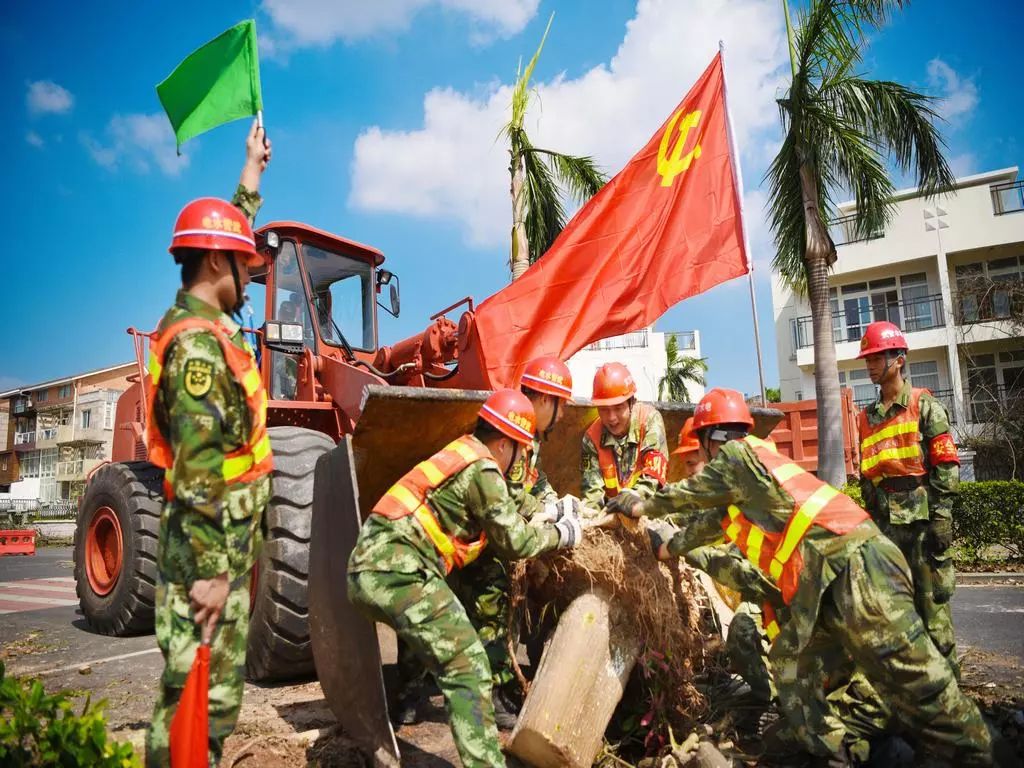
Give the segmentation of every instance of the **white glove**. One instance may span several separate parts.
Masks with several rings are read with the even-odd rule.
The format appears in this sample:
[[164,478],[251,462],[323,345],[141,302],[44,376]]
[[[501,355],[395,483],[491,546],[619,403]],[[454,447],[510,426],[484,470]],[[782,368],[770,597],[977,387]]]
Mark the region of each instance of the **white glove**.
[[567,495],[556,501],[545,503],[542,511],[537,513],[531,520],[531,523],[536,522],[540,524],[551,524],[559,521],[568,515],[574,516],[578,518],[580,515],[580,503],[578,499],[571,495]]
[[558,549],[576,547],[582,537],[582,527],[579,518],[571,514],[565,516],[554,525],[559,534]]

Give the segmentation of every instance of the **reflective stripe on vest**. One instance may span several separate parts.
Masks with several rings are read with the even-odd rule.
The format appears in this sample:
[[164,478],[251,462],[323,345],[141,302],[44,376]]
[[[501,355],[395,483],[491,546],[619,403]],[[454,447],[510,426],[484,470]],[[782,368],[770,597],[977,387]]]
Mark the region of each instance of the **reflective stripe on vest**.
[[780,631],[780,626],[774,609],[770,603],[766,602],[762,605],[762,612],[764,629],[768,638],[769,644],[773,643]]
[[231,341],[231,332],[220,323],[197,317],[187,317],[157,331],[151,336],[146,387],[146,400],[149,404],[147,419],[146,442],[149,459],[154,465],[165,469],[165,494],[169,500],[173,497],[173,452],[168,441],[162,433],[157,422],[155,404],[164,367],[164,359],[168,348],[178,334],[189,329],[200,329],[210,332],[219,343],[228,368],[243,391],[251,422],[249,436],[241,447],[225,455],[221,470],[224,481],[228,483],[246,483],[272,471],[271,447],[266,427],[267,397],[251,346],[243,340],[243,346],[239,347]]
[[897,408],[894,416],[874,425],[870,424],[866,408],[859,413],[859,428],[861,440],[861,474],[876,483],[885,477],[919,477],[927,474],[921,447],[920,421],[920,398],[927,390],[913,387],[907,408]]
[[667,467],[667,459],[661,452],[649,449],[645,451],[641,448],[646,435],[646,422],[653,408],[643,403],[636,403],[631,417],[639,420],[638,444],[633,468],[623,483],[618,471],[618,467],[613,450],[603,444],[603,425],[600,418],[594,421],[587,430],[587,434],[596,449],[599,467],[603,478],[606,498],[615,497],[622,488],[633,488],[641,476],[650,476],[657,480],[660,485],[664,484]]
[[801,468],[790,459],[776,452],[768,442],[748,436],[745,441],[781,488],[794,499],[793,511],[781,533],[766,531],[749,520],[738,506],[730,505],[722,524],[727,539],[735,544],[749,561],[769,576],[779,586],[785,603],[789,604],[795,595],[803,565],[798,547],[812,524],[817,525],[839,535],[845,534],[868,518],[867,513],[847,497]]
[[418,464],[395,483],[373,508],[373,512],[392,520],[413,516],[432,543],[444,563],[447,574],[456,567],[460,568],[475,560],[486,546],[486,534],[482,532],[477,541],[465,542],[447,533],[425,500],[427,495],[449,479],[477,461],[492,457],[484,445],[467,434],[452,442],[432,457]]

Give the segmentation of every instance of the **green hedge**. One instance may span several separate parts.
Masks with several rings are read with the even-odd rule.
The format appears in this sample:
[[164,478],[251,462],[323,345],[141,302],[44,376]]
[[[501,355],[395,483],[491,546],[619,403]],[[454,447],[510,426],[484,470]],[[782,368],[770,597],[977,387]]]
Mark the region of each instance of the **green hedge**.
[[[982,482],[963,482],[953,509],[954,554],[959,561],[979,561],[991,556],[1024,559],[1024,481],[986,481]],[[863,500],[858,483],[849,483],[841,490],[862,507]],[[992,550],[997,547],[1002,547],[1004,551]]]
[[958,550],[958,559],[971,560],[984,559],[989,549],[995,546],[1004,547],[1006,556],[1013,558],[1024,558],[1024,482],[1018,481],[961,482],[958,498],[953,509],[954,543]]

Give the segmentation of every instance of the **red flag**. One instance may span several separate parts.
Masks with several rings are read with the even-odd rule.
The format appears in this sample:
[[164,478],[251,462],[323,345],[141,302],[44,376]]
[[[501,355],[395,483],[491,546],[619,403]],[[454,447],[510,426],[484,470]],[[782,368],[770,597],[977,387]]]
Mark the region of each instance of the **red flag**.
[[188,676],[170,728],[170,744],[171,768],[206,768],[208,764],[209,715],[208,710],[210,646],[204,642],[198,647],[193,665]]
[[717,55],[677,108],[639,153],[576,214],[549,250],[521,278],[483,302],[476,314],[476,327],[491,387],[514,386],[527,361],[545,353],[566,359],[593,341],[646,327],[677,302],[749,271],[740,214],[740,194],[729,137],[721,54]]

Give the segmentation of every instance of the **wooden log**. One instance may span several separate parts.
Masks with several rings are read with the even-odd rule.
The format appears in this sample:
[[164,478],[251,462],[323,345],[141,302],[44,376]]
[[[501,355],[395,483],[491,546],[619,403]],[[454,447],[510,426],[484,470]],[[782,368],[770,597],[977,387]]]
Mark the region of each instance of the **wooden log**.
[[509,743],[508,751],[537,768],[590,768],[601,748],[604,732],[622,695],[640,649],[640,642],[635,625],[626,620],[611,598],[595,591],[578,596],[563,614],[543,656],[538,670]]

